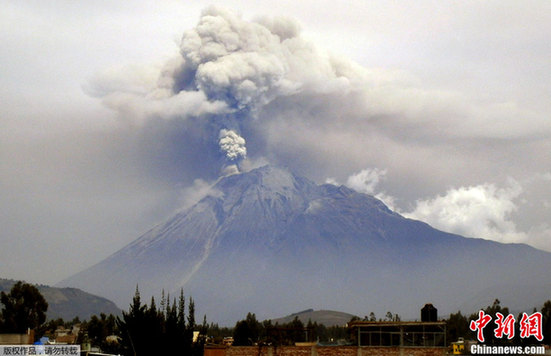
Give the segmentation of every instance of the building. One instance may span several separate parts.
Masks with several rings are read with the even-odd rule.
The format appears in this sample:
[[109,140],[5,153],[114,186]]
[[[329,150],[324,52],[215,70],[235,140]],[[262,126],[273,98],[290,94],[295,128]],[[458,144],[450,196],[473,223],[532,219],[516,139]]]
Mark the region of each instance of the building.
[[294,346],[268,346],[264,345],[254,346],[238,346],[206,345],[204,352],[204,356],[275,356],[279,355],[292,356],[399,356],[405,355],[416,356],[437,356],[446,355],[447,351],[445,336],[446,332],[446,322],[389,322],[383,321],[379,322],[357,321],[348,324],[355,336],[356,344],[352,346],[348,345],[324,346],[316,344],[305,344],[299,343]]
[[446,322],[423,322],[381,321],[357,321],[349,324],[349,327],[353,329],[356,341],[358,347],[439,347],[446,348]]
[[421,322],[413,321],[404,322],[400,321],[358,321],[350,323],[348,327],[353,328],[358,347],[366,346],[371,347],[398,347],[402,348],[425,347],[439,347],[446,348],[446,323],[443,321],[438,321],[437,309],[430,303],[424,306],[421,310]]
[[415,356],[439,356],[447,354],[446,333],[446,322],[437,320],[437,309],[431,304],[426,304],[421,311],[421,321],[355,321],[347,324],[351,330],[354,341],[353,345],[324,346],[317,344],[298,343],[294,346],[259,345],[255,346],[236,346],[206,345],[204,356],[276,356],[280,355],[291,356],[400,356],[404,355]]

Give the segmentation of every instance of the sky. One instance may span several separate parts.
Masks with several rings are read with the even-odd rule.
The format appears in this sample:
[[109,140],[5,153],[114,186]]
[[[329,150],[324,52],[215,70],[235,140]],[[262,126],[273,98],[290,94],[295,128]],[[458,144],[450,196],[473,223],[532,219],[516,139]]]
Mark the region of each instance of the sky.
[[283,166],[318,183],[342,184],[377,197],[404,216],[425,221],[441,230],[508,243],[524,243],[551,252],[551,154],[551,41],[551,1],[321,1],[80,1],[7,1],[3,2],[0,25],[0,277],[52,284],[102,260],[175,212],[192,205],[219,176],[271,163]]

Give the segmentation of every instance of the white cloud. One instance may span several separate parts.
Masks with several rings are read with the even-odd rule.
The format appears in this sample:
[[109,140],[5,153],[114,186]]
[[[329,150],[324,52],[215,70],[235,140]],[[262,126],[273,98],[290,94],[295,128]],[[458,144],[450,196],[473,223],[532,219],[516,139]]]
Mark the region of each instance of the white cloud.
[[528,233],[530,241],[530,245],[543,250],[551,252],[551,227],[547,222],[542,224],[534,227],[529,230]]
[[[391,210],[396,210],[395,198],[389,195],[385,192],[377,188],[380,183],[385,179],[387,173],[387,169],[372,168],[368,168],[360,171],[360,172],[353,174],[347,178],[345,185],[350,188],[355,190],[358,192],[374,196],[385,203]],[[332,184],[338,184],[336,180],[329,177],[325,182]]]
[[359,192],[368,194],[373,195],[376,187],[384,177],[387,173],[387,170],[381,170],[377,168],[373,168],[371,169],[365,169],[359,172],[348,177],[346,184],[349,187]]
[[431,199],[417,201],[415,209],[411,212],[404,214],[408,217],[424,221],[439,229],[467,236],[489,239],[501,242],[523,242],[528,238],[525,233],[517,231],[516,225],[511,219],[511,214],[516,211],[518,207],[515,201],[522,192],[522,188],[515,180],[509,180],[507,187],[500,188],[488,183],[479,185],[449,189],[445,195],[440,195]]

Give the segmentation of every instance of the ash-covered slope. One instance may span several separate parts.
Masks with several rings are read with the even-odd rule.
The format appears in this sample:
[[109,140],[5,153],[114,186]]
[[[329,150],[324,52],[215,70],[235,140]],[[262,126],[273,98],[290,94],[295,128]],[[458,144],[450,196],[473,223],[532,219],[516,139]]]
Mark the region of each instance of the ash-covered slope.
[[[150,295],[158,296],[161,290],[173,293],[181,288],[196,300],[199,314],[206,313],[209,320],[230,324],[244,317],[249,310],[264,319],[307,308],[342,310],[359,315],[366,315],[373,312],[381,316],[389,310],[406,318],[418,318],[418,310],[425,302],[433,302],[442,313],[453,311],[467,299],[478,296],[490,287],[507,281],[509,285],[525,285],[527,280],[536,285],[550,285],[551,254],[523,245],[507,245],[479,239],[471,239],[439,231],[422,222],[407,219],[391,211],[379,200],[341,186],[317,185],[282,168],[267,166],[252,171],[223,178],[213,187],[211,194],[186,211],[181,212],[98,264],[63,281],[60,285],[77,287],[113,299],[123,307],[129,303],[137,284],[146,300]],[[500,296],[489,296],[488,304],[495,298]]]

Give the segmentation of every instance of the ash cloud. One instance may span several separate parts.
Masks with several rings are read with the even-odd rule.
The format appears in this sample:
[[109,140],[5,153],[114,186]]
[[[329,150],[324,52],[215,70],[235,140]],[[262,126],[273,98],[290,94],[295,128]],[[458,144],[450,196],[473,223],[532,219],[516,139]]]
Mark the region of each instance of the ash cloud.
[[233,161],[246,158],[247,152],[245,144],[245,139],[238,135],[235,131],[231,130],[221,129],[219,135],[219,141],[220,149],[225,153],[227,160]]
[[[285,161],[272,145],[271,137],[284,137],[297,121],[307,122],[318,111],[317,126],[327,122],[328,109],[337,99],[354,108],[361,99],[347,94],[360,91],[365,73],[356,72],[360,67],[352,63],[329,55],[301,37],[300,28],[296,21],[283,18],[260,18],[256,21],[245,21],[238,15],[224,8],[210,7],[204,10],[196,27],[183,34],[178,55],[160,68],[158,77],[153,82],[150,68],[133,68],[124,70],[124,76],[117,70],[107,71],[93,80],[86,88],[88,93],[101,98],[106,105],[117,112],[121,121],[142,127],[147,137],[165,138],[162,154],[177,163],[182,168],[193,169],[200,177],[212,173],[202,169],[191,156],[191,152],[199,161],[222,167],[225,161],[243,160],[248,156],[257,161],[265,157],[273,163],[281,163]],[[290,126],[284,128],[277,127],[281,120]],[[181,142],[175,142],[171,137],[177,135]],[[245,147],[244,137],[247,137],[249,147]],[[308,108],[322,104],[320,108]],[[351,114],[348,109],[343,115]]]
[[[226,8],[210,7],[203,11],[196,26],[183,34],[178,55],[157,69],[158,76],[151,75],[151,68],[126,71],[124,78],[111,72],[97,78],[89,85],[88,92],[102,99],[107,106],[117,112],[121,121],[138,126],[144,141],[155,148],[147,152],[148,163],[153,172],[163,172],[163,178],[180,185],[191,185],[196,178],[212,181],[222,174],[232,174],[262,162],[284,165],[297,172],[318,181],[330,177],[380,198],[396,211],[412,211],[411,202],[420,201],[419,197],[438,196],[450,186],[473,186],[478,182],[493,182],[478,189],[489,193],[488,200],[500,205],[502,196],[492,198],[491,187],[504,177],[496,177],[495,172],[508,173],[509,160],[517,161],[516,171],[529,170],[541,157],[538,140],[550,134],[551,128],[541,114],[510,101],[494,102],[479,99],[460,92],[423,88],[418,79],[406,72],[366,67],[327,52],[305,39],[297,22],[291,19],[262,17],[250,22]],[[488,229],[486,224],[476,222],[477,230],[464,233],[508,241],[528,239],[509,222],[510,210],[499,210],[492,218],[494,229]],[[428,212],[450,202],[452,191],[425,203]],[[434,217],[430,212],[424,215],[447,229],[458,230],[447,217]],[[385,191],[375,191],[384,177]],[[361,170],[365,167],[385,167],[384,170]],[[414,216],[421,216],[420,204]],[[455,193],[471,193],[471,188]]]
[[240,17],[225,9],[210,7],[204,11],[197,26],[184,34],[180,48],[183,61],[180,73],[188,73],[179,79],[185,80],[176,83],[177,87],[186,88],[193,87],[205,93],[210,100],[221,100],[234,110],[255,111],[278,96],[292,94],[300,84],[287,74],[293,69],[289,58],[293,56],[291,43],[299,34],[294,22],[282,19],[275,22],[264,21],[264,24],[243,21]]

